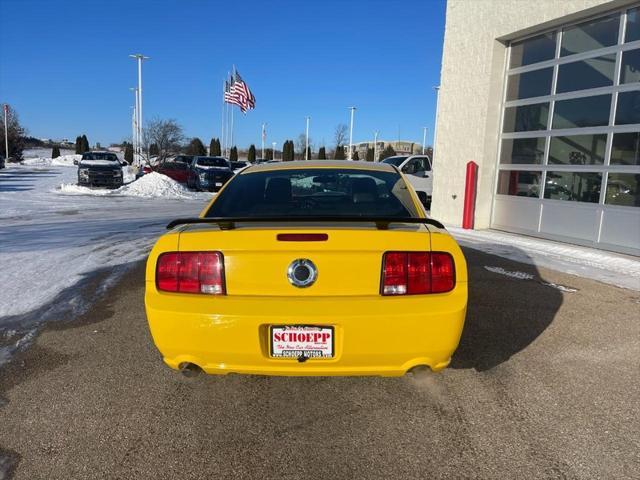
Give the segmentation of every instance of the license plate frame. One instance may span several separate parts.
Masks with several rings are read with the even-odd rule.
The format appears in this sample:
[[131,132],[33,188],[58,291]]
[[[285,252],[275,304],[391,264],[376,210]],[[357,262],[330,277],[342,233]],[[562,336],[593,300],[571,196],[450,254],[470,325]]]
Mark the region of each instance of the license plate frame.
[[[273,359],[295,359],[300,360],[303,356],[305,359],[324,360],[329,360],[335,358],[335,326],[324,325],[292,324],[294,325],[270,325],[268,330],[269,338],[269,356]],[[276,348],[274,338],[274,334],[278,332],[286,333],[301,332],[322,334],[330,333],[327,346],[330,347],[328,351],[317,349],[302,348],[296,349]],[[286,343],[291,344],[300,343],[302,342],[295,342],[277,341],[281,344]]]

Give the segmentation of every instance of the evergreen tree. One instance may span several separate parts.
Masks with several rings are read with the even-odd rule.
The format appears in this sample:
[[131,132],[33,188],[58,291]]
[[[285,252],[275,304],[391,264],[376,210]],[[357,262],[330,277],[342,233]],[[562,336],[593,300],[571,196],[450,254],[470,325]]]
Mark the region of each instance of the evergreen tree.
[[287,160],[289,161],[293,161],[295,158],[295,152],[293,140],[289,140],[288,145],[288,151]]
[[308,148],[307,146],[307,154],[306,158],[309,160],[312,160],[312,153],[310,145]]
[[210,143],[209,154],[211,156],[222,156],[220,140],[217,138],[212,138],[212,139]]
[[373,162],[374,160],[374,149],[372,148],[367,148],[367,150],[365,160],[369,162]]
[[234,162],[238,161],[238,153],[237,146],[236,148],[235,146],[231,148],[230,153],[230,159],[228,159],[232,162]]
[[256,158],[256,149],[255,145],[251,144],[249,148],[247,157],[248,161],[252,163],[255,162]]
[[383,160],[386,158],[397,155],[396,154],[396,152],[391,145],[390,143],[385,149],[381,152],[379,160]]
[[75,154],[82,154],[82,138],[79,136],[76,137],[75,146]]
[[273,149],[267,149],[266,148],[265,153],[266,160],[273,160],[274,156],[274,152]]
[[334,159],[337,160],[344,160],[346,159],[345,154],[344,147],[340,145],[336,147],[334,154]]
[[149,156],[153,157],[154,156],[158,156],[159,154],[159,150],[157,144],[153,143],[149,145]]
[[187,147],[186,152],[187,155],[200,156],[206,156],[207,152],[203,143],[198,137],[194,137],[190,142]]
[[357,161],[361,160],[359,158],[359,154],[357,150],[353,152],[352,156],[352,160]]
[[326,150],[324,146],[322,147],[320,147],[318,153],[318,159],[321,160],[326,160]]
[[134,163],[133,162],[133,146],[132,144],[127,142],[126,144],[125,142],[124,159],[130,164]]
[[52,154],[51,158],[54,159],[60,157],[60,151],[59,146],[55,145],[52,150]]
[[86,135],[83,134],[81,138],[81,150],[83,150],[79,153],[84,153],[90,151],[90,147],[89,142],[86,136]]

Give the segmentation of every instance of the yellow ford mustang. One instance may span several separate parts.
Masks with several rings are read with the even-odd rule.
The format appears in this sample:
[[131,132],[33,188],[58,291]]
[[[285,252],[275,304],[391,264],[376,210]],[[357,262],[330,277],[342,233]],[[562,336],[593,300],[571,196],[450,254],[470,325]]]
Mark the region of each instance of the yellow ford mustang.
[[149,325],[155,343],[167,365],[188,374],[202,370],[212,374],[235,373],[281,375],[401,375],[414,368],[427,366],[436,371],[446,368],[460,340],[467,306],[467,267],[461,249],[438,221],[427,218],[415,192],[394,165],[362,162],[308,161],[266,164],[249,167],[231,179],[197,218],[175,220],[168,225],[170,231],[159,239],[147,260],[145,304]]

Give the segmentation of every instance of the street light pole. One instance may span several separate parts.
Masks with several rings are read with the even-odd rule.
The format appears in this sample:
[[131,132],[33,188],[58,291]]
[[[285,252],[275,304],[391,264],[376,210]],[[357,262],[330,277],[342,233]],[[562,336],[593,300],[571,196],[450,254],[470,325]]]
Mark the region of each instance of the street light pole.
[[140,142],[139,139],[138,121],[139,121],[138,115],[139,103],[138,89],[135,87],[131,87],[130,91],[134,92],[134,109],[132,125],[132,140],[134,156],[134,162],[137,155]]
[[272,142],[272,160],[276,160],[276,154],[275,150],[276,146],[276,142]]
[[262,137],[262,155],[261,157],[264,161],[265,157],[265,146],[266,130],[265,132],[266,123],[263,123],[262,126],[261,139]]
[[7,163],[9,160],[8,139],[8,105],[4,104],[3,108],[4,112],[4,123],[5,145],[5,157]]
[[422,152],[423,156],[425,154],[426,144],[426,140],[428,128],[427,126],[423,127],[423,139],[422,148]]
[[377,140],[379,131],[378,133],[377,129],[374,133],[374,162],[377,161]]
[[354,112],[356,109],[356,107],[352,106],[353,107],[349,107],[351,111],[350,126],[350,134],[349,149],[349,153],[348,160],[352,160],[352,140],[353,128],[354,116]]
[[306,137],[305,156],[305,160],[309,160],[308,156],[309,148],[309,124],[310,118],[308,115],[306,118]]
[[138,141],[138,150],[137,154],[138,160],[138,165],[140,165],[142,156],[142,146],[143,128],[142,121],[143,123],[142,106],[142,61],[150,58],[140,54],[132,54],[128,56],[137,60],[138,68],[138,80],[137,95],[138,99],[137,108]]

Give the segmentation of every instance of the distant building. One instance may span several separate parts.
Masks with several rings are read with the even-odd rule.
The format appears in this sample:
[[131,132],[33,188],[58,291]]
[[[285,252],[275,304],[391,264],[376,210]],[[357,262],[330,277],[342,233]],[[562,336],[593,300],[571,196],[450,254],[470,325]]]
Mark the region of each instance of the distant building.
[[[422,145],[415,142],[407,141],[390,141],[378,140],[376,150],[378,156],[389,144],[394,149],[397,155],[408,155],[417,154],[422,152]],[[357,151],[360,159],[363,160],[366,158],[367,148],[374,148],[374,144],[373,140],[368,142],[353,143],[353,152]],[[345,154],[348,156],[349,145],[345,145]]]

